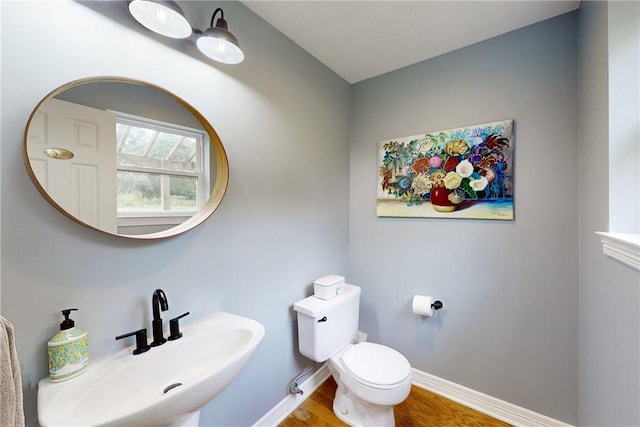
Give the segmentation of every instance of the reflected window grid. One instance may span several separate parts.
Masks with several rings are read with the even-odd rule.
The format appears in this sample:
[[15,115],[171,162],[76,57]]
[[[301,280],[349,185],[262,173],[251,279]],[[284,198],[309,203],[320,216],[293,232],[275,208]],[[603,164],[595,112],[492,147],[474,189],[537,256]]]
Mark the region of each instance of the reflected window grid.
[[135,119],[129,116],[117,118],[116,133],[117,141],[118,197],[118,213],[132,213],[139,212],[148,215],[154,212],[162,213],[173,212],[195,211],[201,208],[203,202],[199,196],[200,192],[198,187],[203,181],[203,138],[200,132],[177,127],[167,123],[150,123],[142,118]]

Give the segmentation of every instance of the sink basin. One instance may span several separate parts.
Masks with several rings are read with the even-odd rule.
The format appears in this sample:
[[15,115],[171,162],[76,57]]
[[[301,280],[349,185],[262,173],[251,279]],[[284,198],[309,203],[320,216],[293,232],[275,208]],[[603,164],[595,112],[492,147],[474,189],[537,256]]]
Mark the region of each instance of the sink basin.
[[199,409],[222,391],[245,367],[264,335],[264,327],[254,320],[223,312],[219,312],[196,323],[182,328],[183,338],[168,342],[139,355],[132,355],[133,346],[115,354],[91,361],[89,368],[84,374],[64,382],[53,383],[48,378],[40,381],[38,392],[38,415],[41,426],[150,426],[179,425],[186,420],[198,419]]

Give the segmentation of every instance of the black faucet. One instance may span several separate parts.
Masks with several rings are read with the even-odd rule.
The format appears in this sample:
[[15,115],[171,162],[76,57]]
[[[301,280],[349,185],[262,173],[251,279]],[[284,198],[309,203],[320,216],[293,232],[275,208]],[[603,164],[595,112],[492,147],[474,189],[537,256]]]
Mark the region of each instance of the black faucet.
[[156,289],[153,294],[152,299],[152,303],[153,317],[152,326],[153,340],[150,346],[158,346],[163,344],[167,341],[163,335],[163,323],[159,312],[168,310],[168,302],[164,291],[160,289]]

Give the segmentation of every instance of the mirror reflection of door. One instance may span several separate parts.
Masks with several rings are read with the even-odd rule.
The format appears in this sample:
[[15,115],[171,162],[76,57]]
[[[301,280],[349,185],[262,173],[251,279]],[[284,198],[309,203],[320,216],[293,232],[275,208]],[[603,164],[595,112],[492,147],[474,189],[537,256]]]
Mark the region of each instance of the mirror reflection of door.
[[[116,194],[116,182],[114,166],[116,159],[116,131],[115,117],[113,113],[55,99],[49,99],[43,104],[29,129],[28,138],[28,157],[35,175],[46,192],[64,209],[78,219],[94,227],[113,233],[117,233]],[[73,159],[62,159],[49,157],[45,153],[46,148],[58,148],[70,151],[73,155]]]
[[105,233],[134,239],[157,239],[181,234],[206,220],[218,207],[226,191],[228,180],[228,162],[224,148],[215,130],[201,114],[182,99],[155,85],[122,77],[104,76],[86,78],[67,83],[53,90],[36,106],[26,125],[24,143],[25,166],[38,191],[57,209],[73,220]]

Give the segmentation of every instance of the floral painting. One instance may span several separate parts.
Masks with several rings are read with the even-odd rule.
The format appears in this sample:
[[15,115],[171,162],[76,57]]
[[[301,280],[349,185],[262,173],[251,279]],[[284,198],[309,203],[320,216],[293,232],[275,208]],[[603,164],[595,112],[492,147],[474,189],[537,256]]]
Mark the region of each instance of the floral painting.
[[377,215],[383,217],[424,217],[510,220],[514,219],[513,186],[513,119],[494,122],[406,137],[396,138],[379,142],[378,155]]

